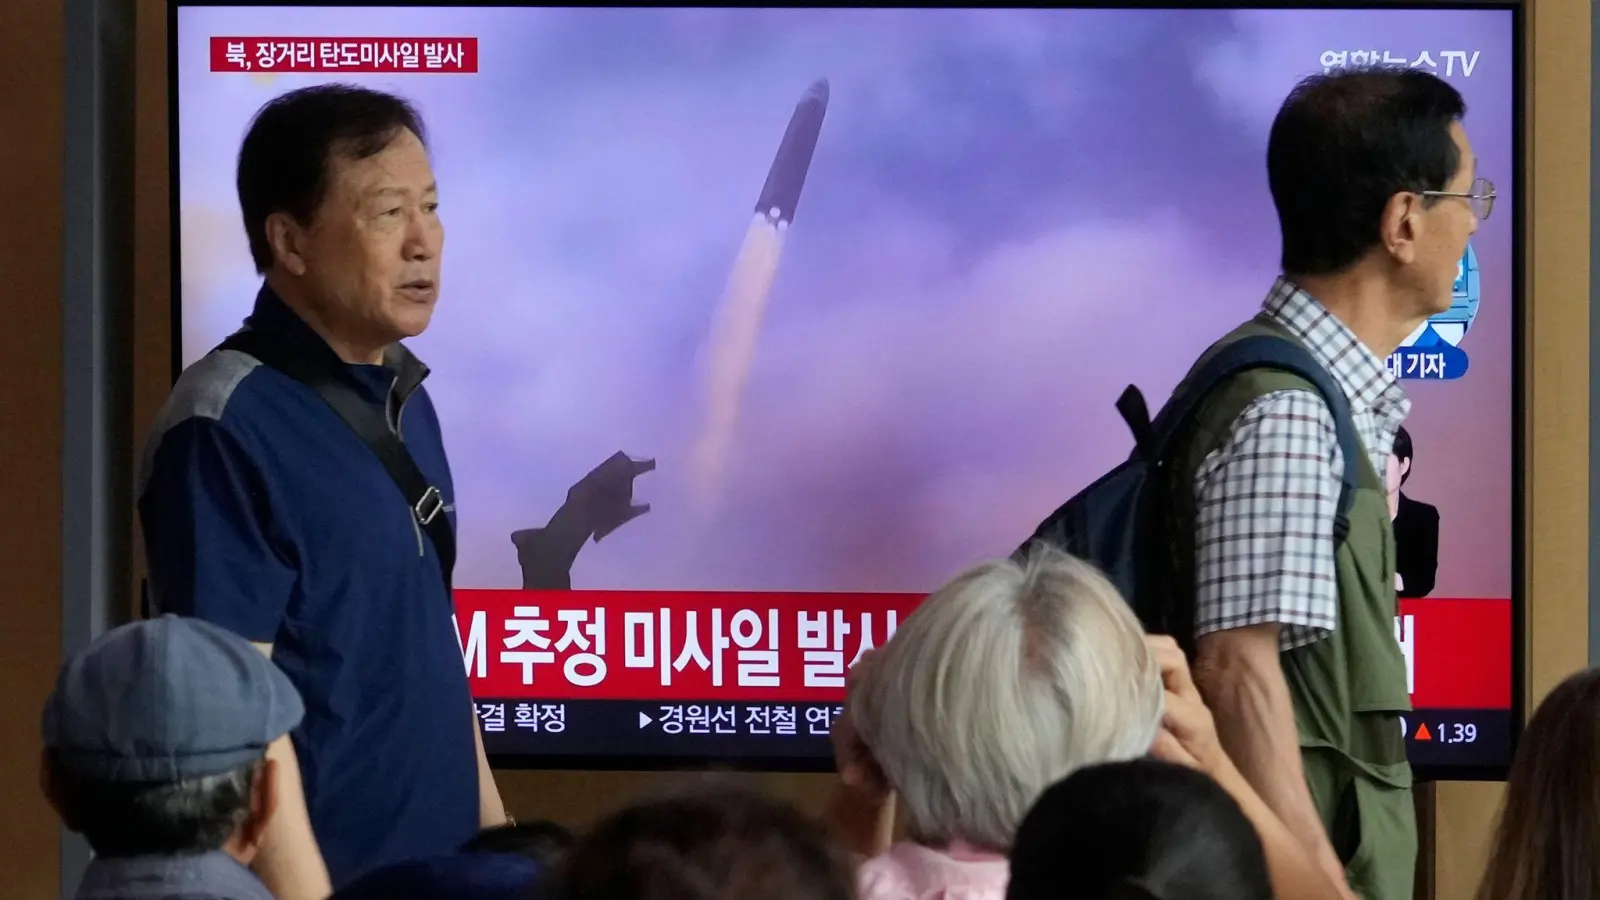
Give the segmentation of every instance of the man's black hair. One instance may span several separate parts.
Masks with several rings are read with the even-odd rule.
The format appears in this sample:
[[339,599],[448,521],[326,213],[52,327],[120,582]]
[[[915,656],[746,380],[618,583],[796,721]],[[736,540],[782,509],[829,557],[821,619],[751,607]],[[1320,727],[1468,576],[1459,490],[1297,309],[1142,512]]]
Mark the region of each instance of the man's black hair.
[[309,223],[327,192],[330,164],[337,155],[360,160],[379,154],[406,130],[425,142],[425,129],[419,113],[408,101],[394,95],[346,84],[324,84],[293,90],[270,101],[257,112],[242,143],[238,158],[236,185],[251,253],[257,272],[264,273],[273,263],[273,252],[266,235],[265,222],[270,214],[283,211],[302,223]]
[[82,834],[96,855],[103,858],[190,855],[220,850],[248,816],[254,782],[260,763],[253,761],[223,774],[165,782],[117,782],[77,777],[66,768],[53,762],[50,774],[53,793],[64,823],[72,830]]
[[633,804],[602,820],[571,848],[547,896],[555,900],[721,900],[740,897],[750,900],[854,900],[856,893],[854,878],[846,856],[821,827],[790,806],[752,792],[735,788],[712,791],[706,786],[689,793]]
[[[1393,445],[1392,455],[1400,462],[1411,462],[1413,458],[1413,445],[1411,437],[1402,425],[1397,430]],[[1410,475],[1409,465],[1403,472],[1401,478],[1403,485]]]
[[1435,75],[1411,68],[1376,67],[1339,70],[1306,78],[1293,89],[1276,116],[1270,132],[1267,156],[1269,185],[1279,217],[1282,240],[1282,271],[1289,276],[1327,275],[1345,271],[1380,241],[1381,214],[1395,193],[1445,190],[1461,166],[1460,152],[1450,133],[1450,126],[1464,117],[1466,109],[1460,92]]
[[1085,767],[1044,792],[1019,826],[1011,852],[1007,900],[1054,900],[1067,895],[1080,900],[1126,900],[1130,898],[1181,900],[1271,900],[1273,893],[1262,845],[1252,824],[1232,798],[1207,775],[1189,768],[1147,759]]

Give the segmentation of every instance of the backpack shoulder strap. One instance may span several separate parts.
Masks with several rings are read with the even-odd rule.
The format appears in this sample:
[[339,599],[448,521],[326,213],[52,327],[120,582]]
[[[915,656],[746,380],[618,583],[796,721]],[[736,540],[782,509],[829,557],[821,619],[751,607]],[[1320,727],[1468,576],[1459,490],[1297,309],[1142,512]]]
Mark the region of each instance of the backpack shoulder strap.
[[1333,417],[1343,462],[1344,471],[1336,510],[1335,537],[1341,544],[1349,533],[1349,512],[1357,485],[1364,451],[1355,428],[1347,397],[1332,376],[1303,346],[1288,338],[1271,335],[1254,334],[1241,337],[1221,346],[1187,378],[1152,423],[1152,449],[1158,459],[1166,459],[1179,435],[1184,433],[1205,400],[1230,379],[1251,370],[1270,369],[1292,375],[1309,383],[1324,401]]

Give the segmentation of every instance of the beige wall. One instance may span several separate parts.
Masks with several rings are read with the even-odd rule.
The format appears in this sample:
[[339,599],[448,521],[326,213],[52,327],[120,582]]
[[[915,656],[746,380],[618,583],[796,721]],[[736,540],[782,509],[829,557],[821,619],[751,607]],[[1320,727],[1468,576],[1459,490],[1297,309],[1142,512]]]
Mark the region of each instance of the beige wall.
[[[1587,663],[1588,596],[1589,234],[1591,4],[1587,0],[1531,0],[1528,23],[1525,166],[1529,176],[1525,194],[1527,326],[1524,343],[1529,401],[1525,408],[1525,546],[1527,554],[1526,694],[1530,707],[1564,677]],[[1435,873],[1438,897],[1453,900],[1469,899],[1481,871],[1487,839],[1503,792],[1499,784],[1443,784],[1437,789]]]
[[[0,575],[7,611],[0,621],[0,793],[8,797],[0,817],[0,864],[6,896],[27,900],[54,897],[57,864],[57,830],[35,787],[37,715],[59,660],[60,236],[61,13],[59,0],[0,1],[0,82],[8,86],[0,117],[0,208],[9,211],[3,223],[6,323],[0,334],[0,454],[8,509],[0,524]],[[1529,85],[1528,298],[1528,491],[1529,608],[1527,626],[1530,696],[1537,697],[1586,660],[1588,343],[1589,3],[1585,0],[1531,0]],[[167,386],[169,342],[163,2],[140,0],[136,219],[135,420],[149,422]],[[517,813],[583,823],[643,790],[653,779],[635,773],[504,773],[500,776],[508,800]],[[1468,900],[1499,793],[1498,785],[1448,785],[1436,791],[1437,897]],[[751,776],[752,781],[808,806],[816,803],[828,779],[821,776]]]

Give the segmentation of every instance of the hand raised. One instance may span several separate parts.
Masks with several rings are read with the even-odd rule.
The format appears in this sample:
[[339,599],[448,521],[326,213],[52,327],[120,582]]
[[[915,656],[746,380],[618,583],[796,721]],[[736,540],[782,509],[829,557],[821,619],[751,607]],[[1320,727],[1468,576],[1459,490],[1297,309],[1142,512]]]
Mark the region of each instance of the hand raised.
[[1151,755],[1167,761],[1190,766],[1215,775],[1230,763],[1218,740],[1214,719],[1195,686],[1187,661],[1178,645],[1169,636],[1153,635],[1146,638],[1147,648],[1158,664],[1165,691],[1165,704],[1161,730],[1151,748]]

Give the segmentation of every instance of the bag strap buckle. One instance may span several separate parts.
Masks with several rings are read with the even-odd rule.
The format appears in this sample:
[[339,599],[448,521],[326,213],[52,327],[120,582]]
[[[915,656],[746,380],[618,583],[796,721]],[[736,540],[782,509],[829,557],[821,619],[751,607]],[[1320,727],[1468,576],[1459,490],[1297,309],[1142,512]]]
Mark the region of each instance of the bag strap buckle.
[[413,512],[420,524],[428,527],[444,508],[441,492],[437,487],[430,485],[425,491],[413,507]]

